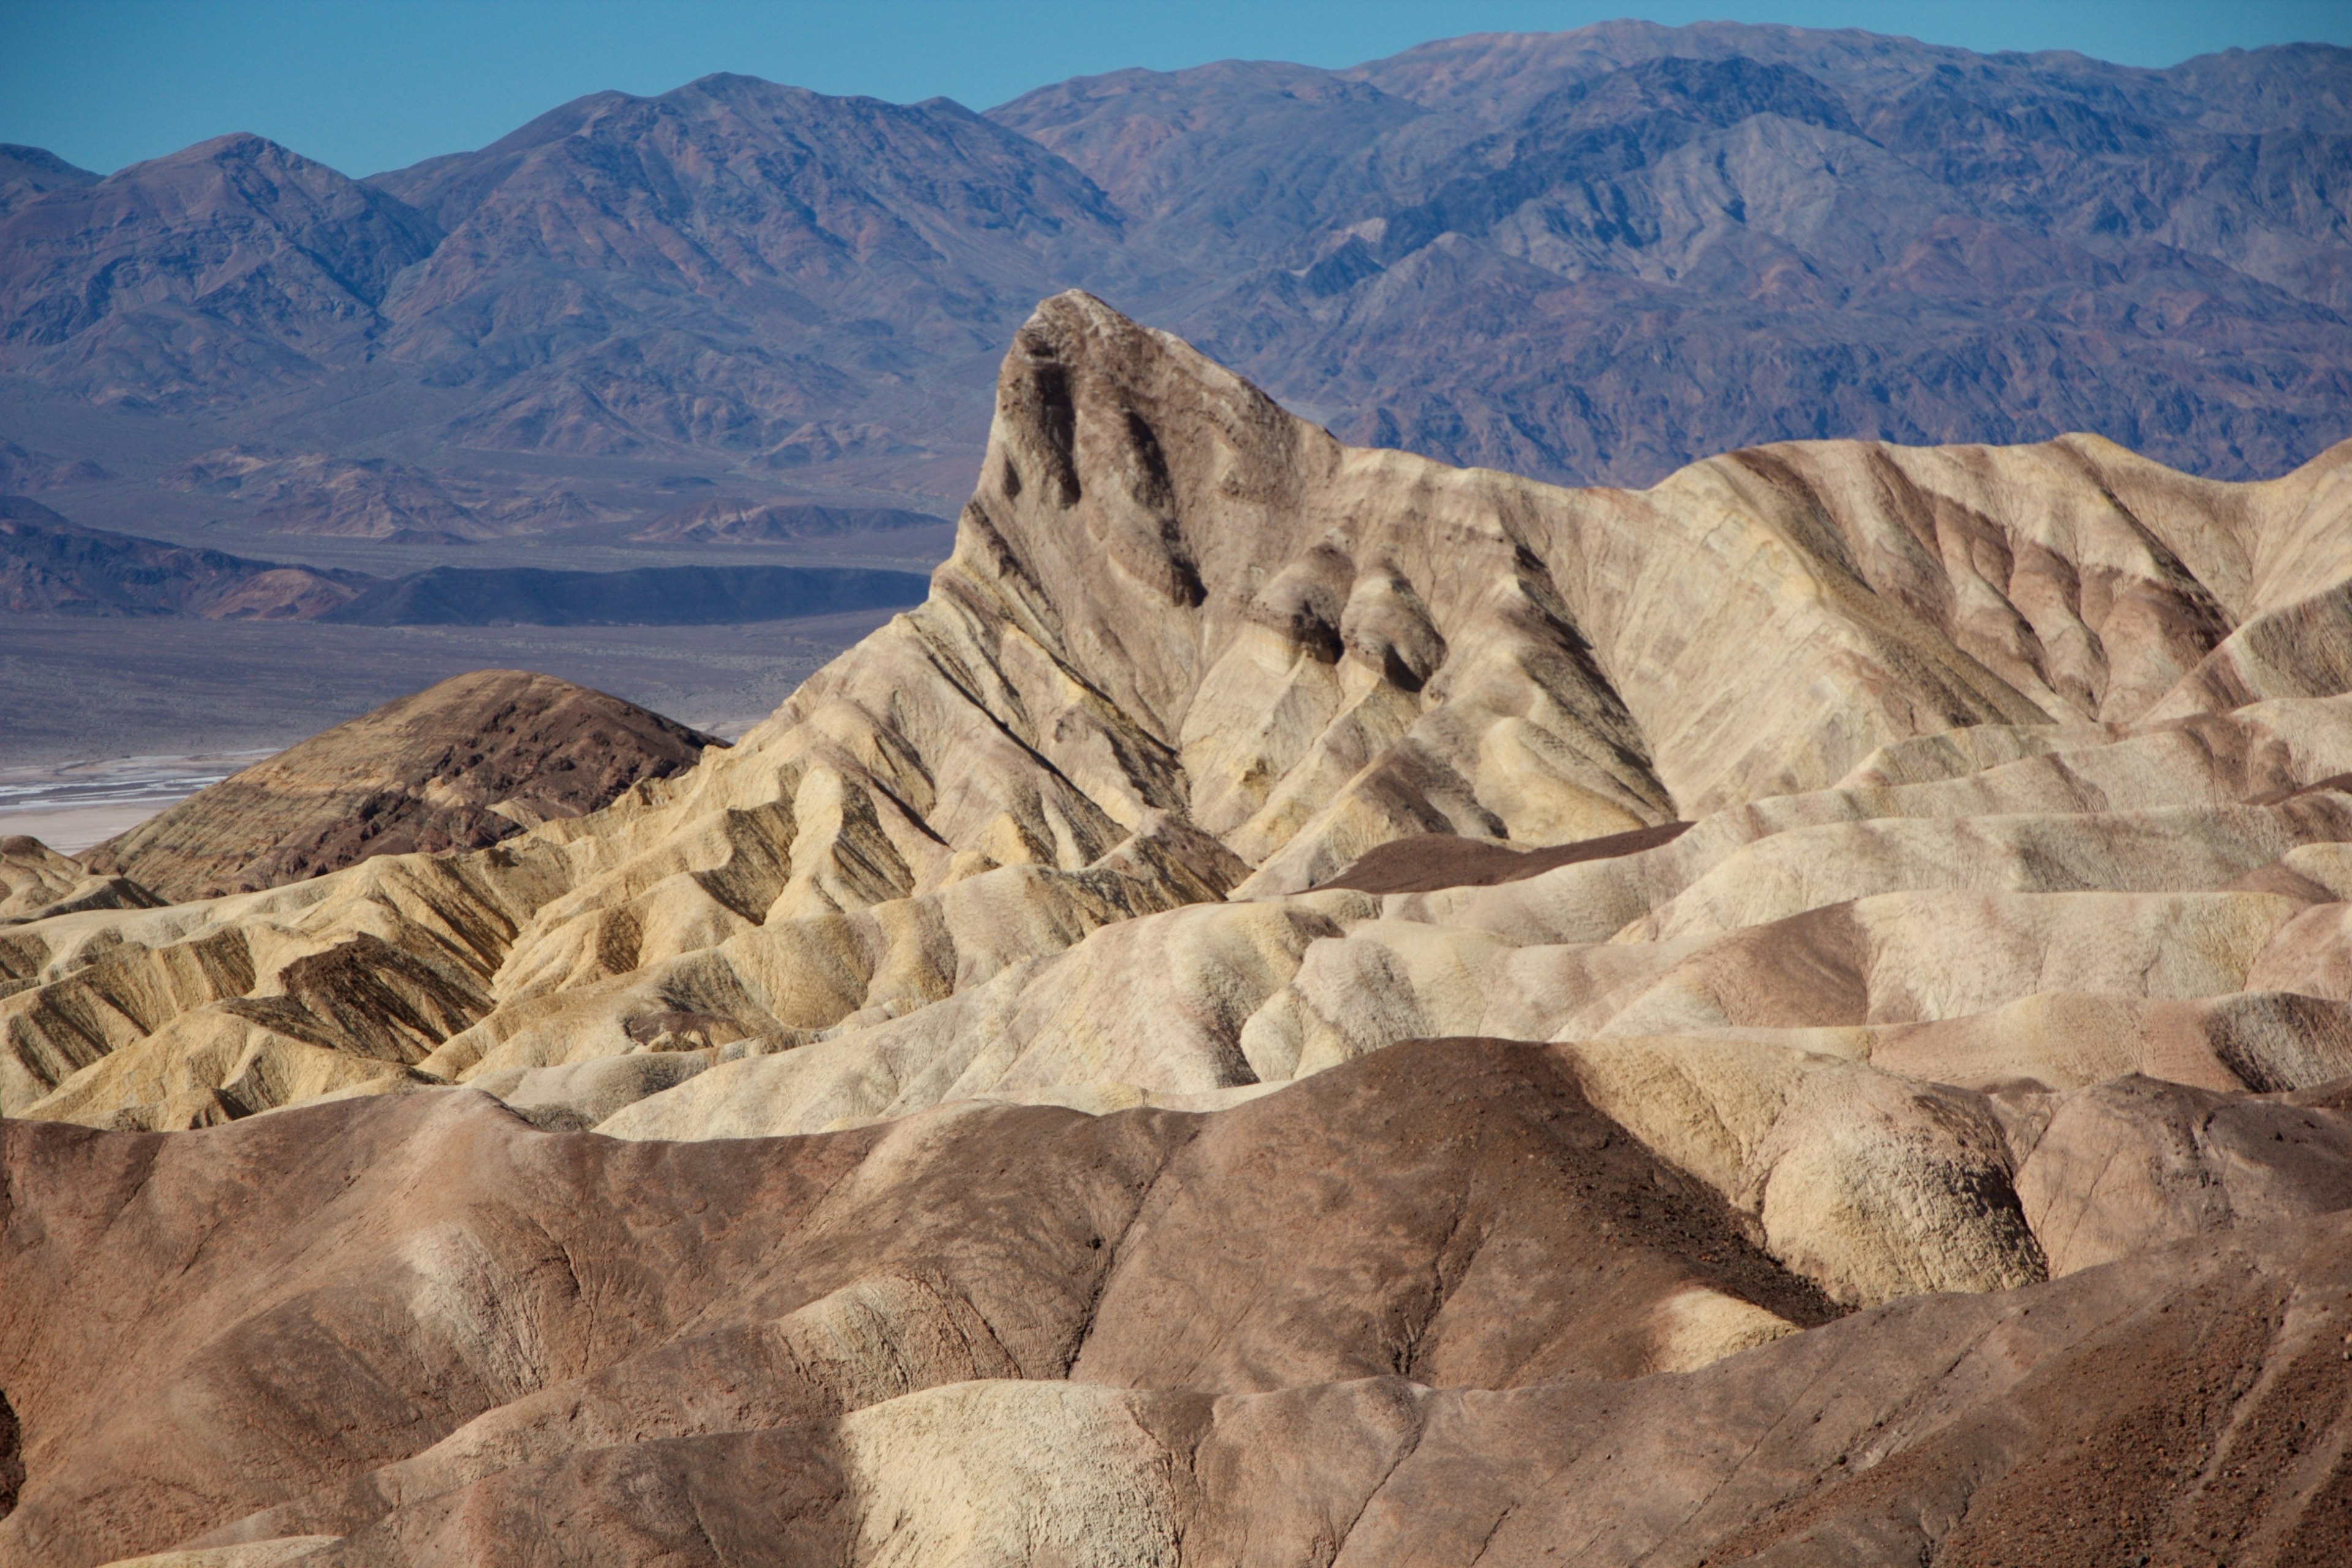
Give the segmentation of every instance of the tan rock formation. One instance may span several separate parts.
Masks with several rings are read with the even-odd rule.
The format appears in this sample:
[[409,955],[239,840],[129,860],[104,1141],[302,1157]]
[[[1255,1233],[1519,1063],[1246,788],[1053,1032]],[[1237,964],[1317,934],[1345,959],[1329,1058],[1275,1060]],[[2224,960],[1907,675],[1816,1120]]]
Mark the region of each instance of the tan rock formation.
[[[95,874],[80,861],[54,851],[36,838],[21,835],[0,837],[0,926],[13,925],[89,910],[152,908],[165,901],[152,892],[123,878]],[[7,984],[6,977],[0,974],[0,988]]]
[[[825,670],[739,747],[585,818],[548,823],[466,863],[306,895],[294,945],[253,939],[278,909],[216,904],[157,921],[41,921],[11,938],[10,1106],[162,1125],[280,1103],[272,1081],[344,1089],[386,1070],[251,1069],[279,1038],[456,1080],[646,1050],[671,1013],[715,1020],[694,1045],[719,1066],[617,1121],[614,1131],[781,1131],[902,1112],[959,1094],[1167,1097],[1284,1079],[1402,1038],[1454,1030],[1556,1038],[1788,1029],[1857,1059],[1875,1047],[1972,1088],[2037,1074],[2058,1088],[2158,1062],[2194,1081],[2284,1088],[2351,1065],[2338,1030],[2305,1004],[2210,999],[2326,994],[2328,879],[2284,868],[2343,836],[2347,806],[2319,785],[2352,768],[2352,714],[2309,659],[2265,698],[2215,712],[2210,657],[2240,629],[2310,600],[2348,525],[2340,453],[2270,486],[2190,481],[2088,438],[2007,451],[1812,444],[1713,459],[1648,492],[1569,491],[1337,445],[1172,341],[1072,295],[1044,306],[1006,363],[990,459],[931,598]],[[395,1050],[353,1024],[284,1025],[285,963],[364,935],[383,942],[433,996]],[[1419,887],[1516,846],[1601,840],[1486,892],[1311,893],[1369,847],[1428,834]],[[2047,996],[2081,996],[2105,1044],[2032,1022]],[[383,889],[432,885],[422,928]],[[2264,697],[2242,658],[2232,693]]]

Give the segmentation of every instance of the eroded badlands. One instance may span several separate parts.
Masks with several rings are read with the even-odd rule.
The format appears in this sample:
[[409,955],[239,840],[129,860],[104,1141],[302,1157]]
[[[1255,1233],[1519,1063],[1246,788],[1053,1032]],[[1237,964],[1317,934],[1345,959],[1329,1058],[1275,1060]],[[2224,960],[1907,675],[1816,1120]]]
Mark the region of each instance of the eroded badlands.
[[193,903],[16,845],[0,908],[0,1562],[680,1563],[2339,1563],[2352,1537],[2352,447],[2263,485],[2193,480],[2089,437],[2013,449],[1812,443],[1729,453],[1641,491],[1573,490],[1339,444],[1184,346],[1073,293],[1041,306],[1005,362],[982,478],[929,599],[835,662],[736,746],[478,850],[395,855]]

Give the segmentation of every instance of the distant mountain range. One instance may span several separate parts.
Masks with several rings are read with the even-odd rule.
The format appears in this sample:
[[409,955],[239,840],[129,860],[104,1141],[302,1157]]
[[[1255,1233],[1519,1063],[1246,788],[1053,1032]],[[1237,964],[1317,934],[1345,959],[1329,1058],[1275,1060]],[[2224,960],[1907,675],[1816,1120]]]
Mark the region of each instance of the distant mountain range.
[[727,567],[674,566],[602,572],[514,567],[436,567],[387,579],[348,571],[284,564],[82,527],[25,498],[0,496],[0,612],[85,616],[192,616],[207,619],[317,621],[371,626],[614,625],[702,625],[740,623],[912,605],[923,598],[928,581],[918,574],[873,569],[758,565]]
[[[451,447],[653,462],[717,458],[766,481],[945,495],[966,488],[989,416],[992,366],[1038,298],[1076,285],[1201,345],[1349,438],[1568,480],[1644,483],[1702,454],[1790,437],[2011,442],[2087,429],[2215,478],[2271,476],[2352,432],[2352,49],[2294,45],[2137,70],[2065,54],[1987,56],[1852,31],[1620,22],[1555,35],[1491,35],[1432,44],[1345,71],[1250,61],[1076,79],[979,114],[940,99],[906,107],[717,75],[652,99],[602,92],[560,107],[488,147],[357,181],[253,135],[227,135],[101,179],[36,149],[0,149],[0,438],[28,482],[69,483],[78,465],[148,479],[209,449],[254,442],[289,460],[440,462]],[[325,470],[374,537],[495,531],[498,505],[367,471]],[[110,416],[33,425],[62,400]]]

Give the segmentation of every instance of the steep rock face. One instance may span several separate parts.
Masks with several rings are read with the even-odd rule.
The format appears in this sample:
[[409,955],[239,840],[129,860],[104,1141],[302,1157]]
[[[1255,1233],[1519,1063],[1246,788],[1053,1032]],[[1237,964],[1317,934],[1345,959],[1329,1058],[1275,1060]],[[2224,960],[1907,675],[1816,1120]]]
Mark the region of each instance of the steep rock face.
[[453,679],[335,728],[208,787],[82,858],[92,869],[128,877],[174,900],[202,899],[298,882],[380,855],[481,847],[545,819],[576,816],[596,809],[644,778],[660,778],[688,766],[713,740],[622,700],[549,677],[513,671],[480,671]]

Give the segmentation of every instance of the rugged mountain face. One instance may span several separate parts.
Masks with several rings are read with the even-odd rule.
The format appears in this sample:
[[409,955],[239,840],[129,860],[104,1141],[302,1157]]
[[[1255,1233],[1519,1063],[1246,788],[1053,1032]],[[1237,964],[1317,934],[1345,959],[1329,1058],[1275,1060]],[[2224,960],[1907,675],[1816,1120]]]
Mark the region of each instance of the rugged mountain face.
[[1982,57],[1862,35],[1711,24],[1674,30],[1628,22],[1556,35],[1497,35],[1436,44],[1341,74],[1228,64],[1168,76],[1131,72],[1042,89],[992,112],[1087,168],[1137,217],[1132,244],[1247,258],[1168,321],[1277,390],[1329,413],[1342,436],[1550,477],[1647,483],[1695,455],[1764,439],[1871,433],[1900,441],[2020,440],[2087,428],[2198,471],[2245,478],[2278,472],[2346,434],[2294,408],[2196,391],[2197,415],[2149,416],[2221,344],[2268,380],[2340,405],[2347,363],[2335,348],[2305,359],[2298,344],[2338,341],[2347,307],[2351,128],[2337,89],[2298,93],[2286,83],[2342,79],[2342,50],[2279,51],[2225,71],[2136,72],[2070,57]]
[[1712,458],[1645,491],[1578,490],[1340,443],[1184,345],[1074,293],[1039,308],[1003,364],[982,478],[929,599],[836,661],[732,749],[474,853],[387,855],[295,885],[157,909],[58,912],[2,931],[0,1366],[24,1472],[0,1562],[95,1563],[188,1543],[327,1563],[494,1561],[555,1542],[579,1560],[1052,1563],[1809,1561],[2326,1563],[2346,1537],[2345,1205],[2352,1200],[2346,903],[2352,896],[2352,447],[2257,486],[2190,479],[2088,436],[2018,448],[1789,443]]
[[488,395],[451,428],[474,445],[613,452],[656,441],[747,448],[788,468],[836,439],[824,427],[856,423],[863,388],[877,388],[885,405],[919,369],[992,353],[1048,279],[1094,276],[1118,242],[1118,218],[1083,175],[1024,141],[942,100],[907,108],[719,75],[649,100],[605,93],[563,107],[484,151],[380,177],[374,184],[429,214],[450,232],[388,307],[401,324],[394,357]]
[[666,777],[690,765],[715,740],[615,698],[550,677],[514,671],[483,671],[453,679],[317,736],[215,784],[81,858],[94,872],[128,878],[173,900],[204,899],[298,882],[378,856],[483,847],[545,820],[579,816],[602,806],[643,779]]
[[358,573],[276,563],[81,527],[23,496],[0,497],[0,608],[14,613],[110,616],[190,615],[209,618],[316,619],[353,600],[376,581]]
[[0,216],[0,363],[97,404],[181,408],[219,406],[274,387],[309,381],[362,353],[384,323],[378,311],[394,273],[431,253],[441,236],[430,222],[385,195],[257,137],[231,134],[90,183],[68,180]]
[[[489,447],[575,463],[712,455],[829,489],[950,494],[964,485],[987,422],[990,372],[1034,299],[1074,283],[1192,338],[1349,438],[1564,481],[1647,485],[1702,456],[1781,438],[2025,443],[2090,430],[2185,470],[2234,479],[2276,477],[2352,433],[2352,126],[2344,49],[2291,47],[2139,71],[2063,55],[1985,57],[1852,31],[1617,23],[1565,33],[1456,38],[1345,71],[1237,61],[1174,73],[1127,71],[1046,87],[980,117],[942,100],[902,107],[717,76],[650,100],[603,93],[561,107],[491,146],[353,183],[250,138],[229,138],[101,180],[18,153],[0,216],[0,367],[26,396],[174,410],[215,446],[286,441],[286,461]],[[398,485],[346,473],[291,514],[336,531],[463,525],[396,522]],[[152,420],[59,457],[146,474]],[[526,503],[489,530],[560,524]]]

